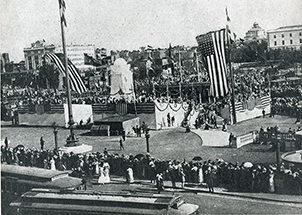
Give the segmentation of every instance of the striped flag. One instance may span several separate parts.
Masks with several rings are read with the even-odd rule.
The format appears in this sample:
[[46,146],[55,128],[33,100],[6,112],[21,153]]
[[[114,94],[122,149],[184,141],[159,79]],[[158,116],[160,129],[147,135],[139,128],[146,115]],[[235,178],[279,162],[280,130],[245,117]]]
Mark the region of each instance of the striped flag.
[[[68,68],[70,85],[72,90],[77,92],[80,93],[86,92],[87,90],[81,77],[77,69],[68,58]],[[64,60],[64,55],[60,53],[57,54],[53,53],[47,53],[45,56],[46,59],[55,64],[62,73],[66,75],[65,73]]]
[[226,58],[225,54],[226,40],[226,30],[222,28],[222,30],[211,32],[201,35],[197,36],[196,38],[200,51],[203,56],[204,60],[210,79],[211,85],[210,87],[211,95],[215,97],[223,97],[227,95],[229,91],[228,86],[226,72]]
[[67,26],[67,25],[65,17],[65,11],[66,7],[65,2],[64,0],[58,0],[59,2],[59,8],[60,14],[61,24],[62,22],[65,26],[66,28]]
[[237,112],[244,111],[243,103],[241,102],[235,102],[235,111]]
[[268,96],[263,96],[260,98],[261,102],[261,104],[263,108],[269,105],[271,101],[270,95],[266,95]]

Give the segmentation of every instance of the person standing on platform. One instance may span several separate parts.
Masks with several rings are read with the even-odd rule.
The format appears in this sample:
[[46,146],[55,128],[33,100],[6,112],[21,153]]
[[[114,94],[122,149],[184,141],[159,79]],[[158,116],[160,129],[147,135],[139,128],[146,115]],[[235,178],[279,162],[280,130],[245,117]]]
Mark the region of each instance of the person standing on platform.
[[172,127],[174,127],[175,121],[175,117],[173,115],[171,119]]
[[8,138],[6,137],[4,141],[5,147],[5,149],[8,149]]
[[41,151],[45,150],[44,149],[45,142],[43,138],[43,136],[41,136],[40,141]]
[[136,131],[137,137],[141,137],[141,129],[137,124],[136,126]]
[[233,133],[230,133],[229,138],[229,147],[233,146],[232,145],[232,141],[234,136]]
[[124,150],[123,142],[123,138],[121,136],[119,141],[120,145],[120,150]]
[[171,125],[171,122],[170,113],[167,114],[167,119],[168,127],[172,126]]
[[124,129],[122,131],[122,135],[123,141],[125,141],[126,135],[126,133]]
[[224,132],[228,131],[227,130],[227,126],[225,121],[223,121],[222,130]]

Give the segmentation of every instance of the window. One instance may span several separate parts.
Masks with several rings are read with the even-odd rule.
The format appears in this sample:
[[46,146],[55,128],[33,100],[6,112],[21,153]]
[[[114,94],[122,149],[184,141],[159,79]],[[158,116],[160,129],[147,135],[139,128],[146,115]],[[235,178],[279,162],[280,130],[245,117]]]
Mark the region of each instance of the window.
[[284,34],[282,34],[282,38],[284,38]]
[[34,57],[35,61],[35,64],[36,70],[39,65],[39,57],[37,55]]
[[290,40],[290,44],[293,44],[293,42],[294,41]]
[[282,41],[282,45],[286,44],[285,43],[283,39]]
[[274,45],[277,46],[277,41],[274,41]]
[[274,38],[276,38],[276,35],[274,35]]
[[292,37],[292,33],[290,33],[289,36]]
[[300,39],[300,43],[302,43],[302,39]]
[[299,36],[302,36],[302,33],[300,32],[299,31]]
[[32,70],[33,69],[32,64],[32,60],[30,55],[28,58],[29,71],[30,70]]

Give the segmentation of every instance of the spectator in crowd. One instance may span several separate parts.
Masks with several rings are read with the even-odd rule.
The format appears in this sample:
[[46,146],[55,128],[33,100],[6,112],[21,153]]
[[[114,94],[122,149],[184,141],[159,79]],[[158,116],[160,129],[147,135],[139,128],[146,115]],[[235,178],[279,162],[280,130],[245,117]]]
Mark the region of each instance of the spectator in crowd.
[[104,185],[105,181],[106,181],[105,177],[105,173],[103,164],[105,163],[101,162],[100,161],[99,167],[99,171],[98,184]]
[[163,175],[162,173],[158,173],[156,176],[156,185],[158,193],[159,195],[161,191],[164,191],[163,179]]
[[209,192],[214,193],[214,176],[213,172],[212,167],[208,167],[208,168],[206,172],[206,182],[209,189]]
[[[97,166],[104,168],[98,172],[103,174],[103,178],[102,183],[105,183],[105,175],[113,174],[119,176],[127,176],[129,165],[133,171],[133,176],[141,179],[156,181],[156,187],[162,191],[164,180],[171,180],[172,186],[176,188],[176,183],[180,182],[183,187],[188,183],[194,183],[199,184],[205,182],[208,186],[211,193],[216,185],[233,191],[252,192],[277,192],[276,185],[276,164],[254,164],[251,166],[246,166],[243,162],[240,166],[239,162],[233,163],[219,159],[215,160],[182,162],[175,160],[162,160],[156,159],[149,154],[139,156],[112,154],[106,150],[103,152],[94,152],[82,155],[71,153],[63,153],[56,150],[45,150],[41,151],[36,148],[29,149],[25,146],[13,148],[1,146],[1,162],[7,164],[43,168],[54,169],[53,163],[55,163],[55,169],[62,170],[69,170],[72,176],[82,178],[84,183],[88,186],[93,175],[98,174],[96,170]],[[280,169],[279,176],[284,179],[284,193],[293,194],[301,195],[302,182],[301,179],[302,171],[296,166],[283,164]],[[105,173],[106,161],[108,164],[110,172]],[[277,128],[273,127],[269,129],[272,133]],[[163,181],[158,183],[161,179]]]
[[129,165],[126,171],[127,171],[126,180],[127,183],[130,184],[134,183],[133,169],[132,169],[131,165]]
[[104,183],[110,183],[111,179],[110,181],[110,166],[108,162],[107,161],[106,159],[103,164],[104,181]]

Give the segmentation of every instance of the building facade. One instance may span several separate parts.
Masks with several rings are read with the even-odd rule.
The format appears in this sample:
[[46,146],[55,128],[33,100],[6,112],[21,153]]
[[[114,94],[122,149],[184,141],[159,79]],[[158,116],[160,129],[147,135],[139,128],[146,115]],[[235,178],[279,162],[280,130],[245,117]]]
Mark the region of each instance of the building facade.
[[287,48],[292,49],[301,49],[302,45],[302,25],[298,25],[294,26],[291,26],[281,27],[274,30],[270,30],[267,32],[268,38],[268,49],[283,49]]
[[253,41],[265,40],[267,39],[265,30],[260,27],[258,23],[255,22],[253,25],[253,27],[249,30],[247,32],[245,38],[244,38],[246,42]]
[[42,66],[44,54],[52,52],[55,50],[55,45],[51,44],[52,45],[47,45],[45,41],[46,40],[40,41],[40,40],[33,43],[32,42],[31,47],[27,48],[24,48],[23,52],[24,52],[25,65],[26,69],[32,71],[36,70],[41,66]]
[[[85,53],[94,58],[95,58],[96,54],[95,46],[91,44],[87,45],[68,45],[66,46],[67,56],[76,67],[81,70],[84,70],[92,67],[93,66],[85,65],[84,58],[84,53]],[[57,46],[54,52],[57,53],[63,53],[63,47],[61,46]]]

